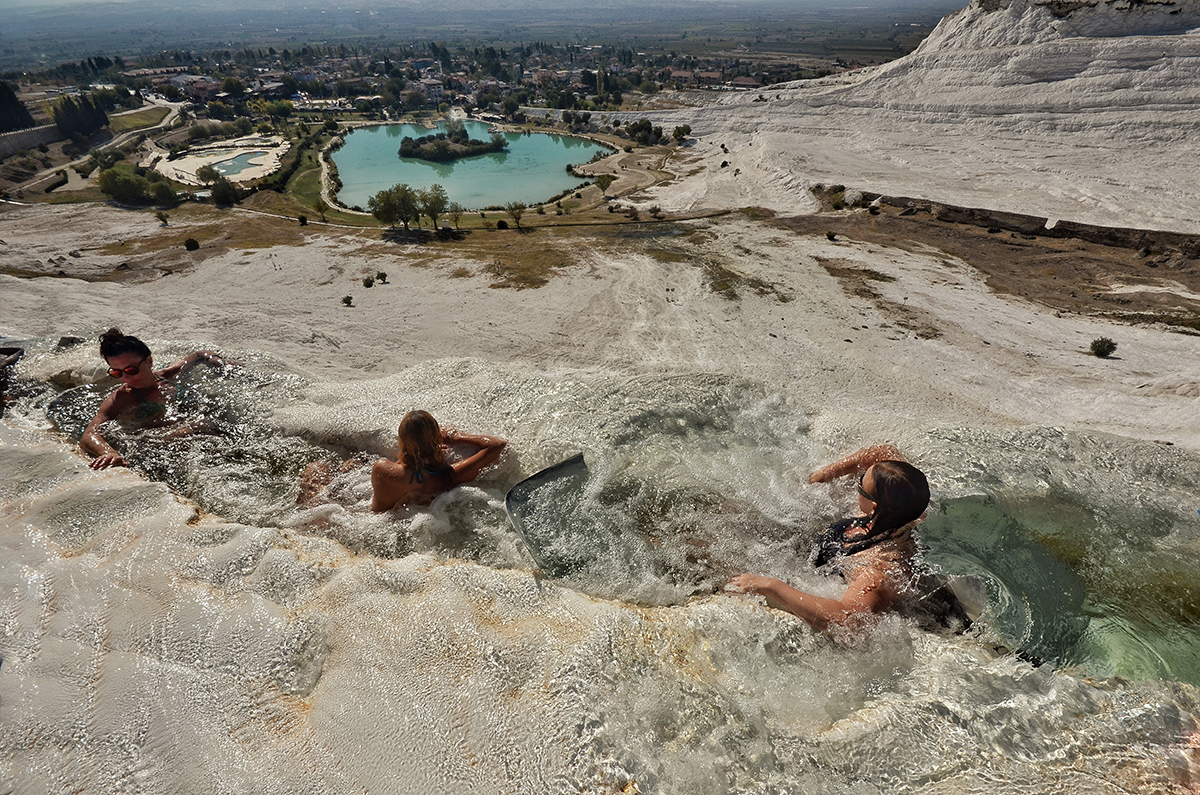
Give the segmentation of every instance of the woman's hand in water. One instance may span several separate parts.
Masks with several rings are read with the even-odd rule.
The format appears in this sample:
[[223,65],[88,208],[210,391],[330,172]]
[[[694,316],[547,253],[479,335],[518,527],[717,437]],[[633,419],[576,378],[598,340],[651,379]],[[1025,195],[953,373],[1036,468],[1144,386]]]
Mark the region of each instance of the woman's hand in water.
[[205,356],[207,364],[216,367],[241,367],[245,366],[241,362],[210,351],[203,351],[199,352]]
[[89,464],[90,468],[99,470],[115,466],[128,466],[127,462],[119,453],[112,451],[98,456]]
[[731,578],[724,586],[724,592],[736,594],[755,594],[769,590],[774,583],[779,581],[772,578],[746,573],[742,573]]
[[200,350],[192,353],[160,370],[156,371],[159,376],[165,378],[173,378],[189,371],[193,368],[202,363],[218,368],[235,367],[243,367],[241,363],[212,351]]
[[815,470],[809,475],[808,482],[812,484],[832,481],[837,476],[833,474],[832,465],[826,465]]

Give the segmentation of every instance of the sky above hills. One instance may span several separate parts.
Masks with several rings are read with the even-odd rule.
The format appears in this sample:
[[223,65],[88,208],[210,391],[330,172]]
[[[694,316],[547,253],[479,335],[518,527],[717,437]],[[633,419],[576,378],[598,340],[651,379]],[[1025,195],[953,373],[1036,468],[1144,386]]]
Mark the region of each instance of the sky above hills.
[[591,42],[620,41],[654,47],[686,33],[719,41],[727,29],[777,31],[793,25],[817,23],[831,30],[864,25],[918,23],[925,26],[966,5],[967,0],[601,0],[597,3],[573,4],[558,0],[511,0],[503,4],[474,0],[214,0],[189,4],[180,0],[0,0],[0,68],[36,68],[93,55],[132,55],[178,49],[199,51],[307,43],[340,43],[367,48],[414,42],[512,41]]
[[[593,9],[625,7],[679,7],[713,5],[728,6],[773,6],[782,8],[863,7],[918,7],[946,6],[946,2],[939,0],[608,0],[604,2],[588,4]],[[206,5],[215,8],[343,8],[382,9],[402,7],[488,7],[492,5],[481,0],[464,0],[460,2],[432,0],[362,0],[349,2],[334,0],[215,0]],[[121,5],[148,5],[147,0],[0,0],[0,10],[82,6],[99,7]],[[560,0],[511,0],[504,5],[510,8],[562,9],[567,4]],[[966,5],[963,2],[950,5]]]
[[778,13],[801,13],[825,10],[870,9],[925,9],[952,10],[966,5],[966,0],[609,0],[578,6],[558,0],[509,0],[500,8],[483,0],[303,0],[211,0],[198,9],[197,4],[155,2],[151,0],[0,0],[0,11],[10,15],[7,24],[15,21],[14,14],[20,17],[54,16],[65,9],[98,15],[107,12],[122,13],[135,8],[156,15],[205,11],[212,13],[276,12],[323,13],[394,13],[399,10],[425,12],[442,15],[463,11],[504,12],[510,14],[535,13],[545,15],[568,17],[582,11],[601,23],[600,14],[634,15],[668,11],[681,13],[721,11],[733,15],[743,14],[750,7]]

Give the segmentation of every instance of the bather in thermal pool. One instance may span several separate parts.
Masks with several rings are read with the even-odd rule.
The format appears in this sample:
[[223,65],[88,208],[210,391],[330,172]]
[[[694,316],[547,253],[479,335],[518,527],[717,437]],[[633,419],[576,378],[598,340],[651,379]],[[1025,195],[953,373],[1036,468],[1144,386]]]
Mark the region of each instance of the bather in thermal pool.
[[[1194,484],[1200,481],[1200,459],[1175,447],[1045,427],[1007,429],[898,426],[896,440],[930,475],[935,503],[920,531],[928,559],[948,573],[979,575],[988,582],[989,611],[975,635],[926,634],[891,616],[865,634],[819,634],[789,615],[711,593],[732,571],[762,571],[823,595],[839,589],[810,570],[806,556],[816,533],[851,509],[853,490],[809,487],[800,477],[858,433],[854,416],[813,418],[773,385],[702,373],[633,377],[582,371],[551,372],[469,359],[428,361],[387,378],[322,383],[254,354],[240,376],[195,371],[184,413],[209,421],[210,431],[170,445],[130,432],[135,471],[91,472],[69,438],[103,390],[65,392],[29,375],[85,368],[85,354],[29,340],[15,399],[0,426],[0,655],[0,782],[15,792],[113,789],[334,792],[500,791],[573,792],[887,792],[1168,791],[1187,764],[1186,736],[1196,729],[1198,536]],[[493,429],[511,439],[512,453],[479,482],[444,495],[428,507],[375,516],[363,508],[364,469],[343,474],[338,498],[308,509],[295,508],[296,475],[312,456],[385,449],[399,415],[418,404],[462,427]],[[503,511],[504,491],[524,476],[581,450],[589,467],[570,508],[581,531],[579,566],[543,577]]]

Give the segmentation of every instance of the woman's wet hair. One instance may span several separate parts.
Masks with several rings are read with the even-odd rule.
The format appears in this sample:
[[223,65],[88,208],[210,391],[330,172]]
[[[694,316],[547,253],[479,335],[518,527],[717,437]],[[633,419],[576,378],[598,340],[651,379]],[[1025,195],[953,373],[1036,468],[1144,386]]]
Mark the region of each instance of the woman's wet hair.
[[873,521],[872,534],[885,532],[902,526],[917,519],[925,512],[930,500],[930,493],[927,479],[923,472],[907,462],[890,460],[876,462],[873,468],[875,510],[870,517]]
[[411,470],[419,467],[428,470],[437,471],[444,467],[444,462],[441,444],[442,439],[440,427],[431,414],[422,410],[415,410],[405,415],[399,426],[398,432],[402,465],[407,469]]
[[106,359],[125,353],[132,353],[147,358],[151,356],[151,352],[148,346],[138,338],[123,334],[120,329],[113,327],[99,337],[99,347],[101,356]]

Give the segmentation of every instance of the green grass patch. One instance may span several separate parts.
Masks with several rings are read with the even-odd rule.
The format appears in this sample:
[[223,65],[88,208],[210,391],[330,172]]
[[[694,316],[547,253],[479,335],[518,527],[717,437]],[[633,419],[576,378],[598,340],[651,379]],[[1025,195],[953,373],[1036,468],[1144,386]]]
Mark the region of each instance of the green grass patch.
[[110,198],[94,185],[81,189],[43,194],[39,191],[27,192],[22,201],[39,201],[50,204],[68,204],[94,202],[107,202]]
[[896,277],[867,268],[857,268],[858,271],[864,279],[878,282],[889,283],[897,281]]
[[155,229],[153,235],[109,244],[98,249],[100,254],[124,256],[147,254],[182,247],[187,238],[195,238],[201,245],[200,254],[218,253],[226,249],[255,250],[267,249],[277,245],[300,245],[306,240],[306,232],[298,227],[295,221],[214,208],[208,205],[184,204],[171,211],[172,225]]
[[771,219],[775,217],[776,213],[768,208],[752,206],[737,209],[738,213],[752,220],[760,220]]
[[739,292],[744,290],[753,292],[760,296],[774,296],[781,304],[790,301],[791,297],[781,290],[779,286],[758,278],[735,272],[718,262],[709,261],[699,263],[703,273],[706,284],[711,291],[729,300],[736,300],[740,297]]
[[129,131],[151,127],[160,123],[169,113],[169,109],[162,107],[152,107],[132,114],[110,117],[109,127],[113,135],[118,135]]
[[296,197],[298,201],[311,207],[320,196],[321,190],[321,168],[313,152],[305,152],[303,160],[288,185],[288,191]]
[[647,254],[660,262],[671,263],[688,261],[692,258],[685,252],[677,250],[670,250],[655,248],[651,248],[647,250]]
[[[311,202],[306,203],[291,193],[277,193],[271,190],[263,190],[241,201],[240,206],[250,209],[296,218],[302,214],[307,216],[310,225],[323,222]],[[378,227],[378,223],[371,217],[360,216],[342,211],[331,206],[326,212],[324,222],[360,226],[366,228]]]

